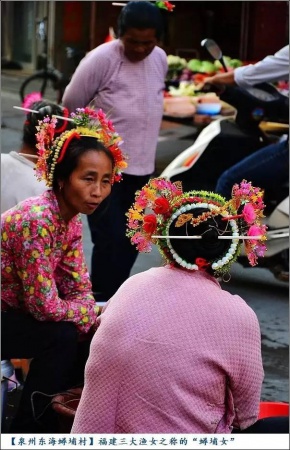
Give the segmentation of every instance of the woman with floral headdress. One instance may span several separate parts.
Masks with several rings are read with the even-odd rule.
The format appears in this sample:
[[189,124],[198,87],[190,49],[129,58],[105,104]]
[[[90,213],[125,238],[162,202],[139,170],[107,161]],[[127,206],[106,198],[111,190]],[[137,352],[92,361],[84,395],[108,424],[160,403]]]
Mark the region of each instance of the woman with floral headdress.
[[86,366],[84,387],[72,429],[73,433],[230,433],[234,428],[245,429],[257,421],[263,375],[259,322],[253,310],[239,297],[221,289],[218,278],[228,279],[230,265],[235,261],[241,245],[245,243],[250,264],[255,265],[266,249],[264,242],[266,230],[261,221],[264,206],[261,191],[245,181],[239,186],[234,186],[231,200],[227,201],[219,195],[204,191],[183,192],[180,184],[154,178],[136,194],[135,202],[128,212],[128,236],[140,252],[150,252],[153,243],[158,246],[167,263],[164,267],[156,267],[130,277],[104,307],[102,315],[98,319],[98,330],[92,339],[90,355]]
[[91,335],[94,331],[97,317],[101,309],[95,304],[82,247],[82,224],[80,214],[91,214],[110,193],[112,184],[121,179],[121,171],[126,165],[119,147],[121,141],[112,124],[101,111],[79,109],[66,120],[73,126],[55,138],[57,118],[48,116],[39,122],[37,135],[38,157],[36,168],[37,179],[44,180],[48,188],[42,195],[26,199],[1,215],[2,258],[1,281],[2,292],[1,313],[2,337],[2,358],[33,358],[24,386],[19,407],[10,431],[14,433],[57,432],[56,417],[48,404],[52,395],[81,381]]

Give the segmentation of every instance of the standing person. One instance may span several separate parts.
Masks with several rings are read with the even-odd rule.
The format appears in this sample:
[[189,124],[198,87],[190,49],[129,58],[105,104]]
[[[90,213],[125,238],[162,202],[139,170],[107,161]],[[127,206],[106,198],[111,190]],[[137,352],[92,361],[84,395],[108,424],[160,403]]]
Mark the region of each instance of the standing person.
[[[229,199],[231,195],[231,188],[234,183],[239,182],[244,178],[249,178],[254,183],[260,186],[267,191],[276,186],[280,186],[288,181],[289,173],[289,155],[288,140],[284,136],[279,142],[271,144],[258,150],[233,166],[224,172],[217,181],[215,191]],[[219,85],[237,85],[243,88],[247,88],[259,83],[286,80],[289,78],[289,45],[287,45],[273,55],[270,55],[255,64],[248,65],[237,68],[230,72],[215,75],[206,79],[204,83]]]
[[[37,158],[36,137],[38,121],[43,119],[47,116],[57,115],[67,117],[69,113],[67,109],[53,103],[45,101],[39,98],[39,99],[30,103],[25,102],[24,109],[28,108],[35,112],[28,112],[23,126],[22,145],[18,151],[11,151],[9,154],[1,153],[1,213],[11,208],[24,199],[41,194],[46,188],[45,182],[37,180],[34,175],[34,169]],[[55,137],[66,129],[68,122],[60,119],[55,130]]]
[[136,196],[135,202],[128,214],[128,236],[140,252],[150,252],[153,243],[157,245],[167,264],[163,267],[154,268],[130,277],[104,307],[102,315],[98,319],[98,329],[92,340],[90,355],[86,366],[84,387],[71,433],[231,433],[234,428],[245,429],[254,423],[258,416],[263,374],[261,351],[261,338],[258,320],[254,312],[241,297],[229,293],[221,288],[218,278],[228,279],[231,264],[236,260],[241,244],[244,240],[250,264],[255,265],[264,252],[265,227],[260,223],[263,210],[262,192],[247,182],[234,186],[232,199],[228,203],[220,195],[203,191],[182,192],[180,184],[159,178],[151,180]]
[[[91,278],[95,297],[105,301],[109,299],[129,276],[138,253],[126,238],[126,212],[134,199],[135,192],[147,182],[154,170],[157,141],[163,113],[163,93],[167,68],[167,58],[165,53],[157,44],[161,40],[163,29],[163,19],[159,9],[152,3],[145,1],[131,1],[123,8],[118,19],[118,39],[99,46],[93,50],[82,60],[64,94],[63,104],[70,109],[80,105],[85,106],[92,102],[112,118],[116,128],[124,140],[124,150],[128,156],[129,167],[124,174],[122,183],[115,185],[108,202],[104,203],[102,208],[88,219],[93,243]],[[101,210],[106,210],[100,220],[99,218]],[[102,261],[102,266],[98,266],[98,261]],[[162,4],[167,2],[157,2]]]
[[82,239],[82,223],[80,214],[92,214],[110,193],[112,184],[121,177],[121,171],[126,165],[119,147],[120,138],[102,112],[80,109],[73,115],[73,128],[65,131],[54,140],[57,119],[46,117],[39,123],[37,136],[38,158],[36,165],[37,179],[44,180],[49,189],[37,197],[28,198],[1,215],[1,295],[1,317],[2,359],[21,358],[32,359],[23,389],[19,407],[10,431],[14,433],[57,432],[56,415],[49,406],[51,396],[82,381],[89,344],[100,308],[95,302],[83,252]]

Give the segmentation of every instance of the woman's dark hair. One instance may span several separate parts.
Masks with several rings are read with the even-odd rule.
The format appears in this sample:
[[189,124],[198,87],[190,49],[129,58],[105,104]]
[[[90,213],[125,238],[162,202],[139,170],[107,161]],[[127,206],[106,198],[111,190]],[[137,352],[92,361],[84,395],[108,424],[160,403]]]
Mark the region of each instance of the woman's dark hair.
[[[64,108],[56,104],[50,102],[42,101],[43,100],[35,102],[29,108],[40,112],[38,113],[28,113],[23,127],[23,143],[31,147],[35,148],[37,143],[36,138],[36,126],[38,126],[38,121],[44,119],[47,115],[51,117],[53,114],[61,116],[68,116],[68,111]],[[56,137],[65,130],[70,128],[70,122],[63,123],[65,122],[59,118],[55,130],[55,137]],[[57,131],[60,130],[60,132]]]
[[163,19],[162,15],[158,7],[151,3],[147,1],[131,1],[125,6],[123,8],[118,18],[118,37],[122,37],[126,32],[129,28],[146,29],[155,29],[156,35],[157,40],[161,40],[163,33],[164,29]]
[[79,139],[74,138],[69,144],[63,159],[60,163],[56,164],[53,177],[53,189],[56,190],[58,189],[58,180],[67,180],[78,165],[79,159],[82,156],[87,152],[92,150],[105,153],[111,161],[114,168],[114,159],[111,151],[106,148],[100,141],[93,137],[81,136],[81,138]]
[[[223,257],[227,252],[231,245],[232,241],[229,239],[226,240],[218,239],[218,234],[232,235],[232,231],[227,221],[223,221],[221,216],[216,216],[210,218],[207,220],[194,227],[188,222],[180,227],[175,227],[175,224],[178,218],[173,221],[169,228],[169,235],[182,236],[189,235],[187,236],[202,235],[202,239],[193,240],[185,239],[171,239],[170,242],[172,247],[179,256],[188,263],[195,264],[196,258],[203,258],[209,262]],[[196,208],[189,211],[195,217],[199,217],[202,213],[210,211],[205,208]],[[213,273],[213,272],[210,266],[206,269],[208,273]]]

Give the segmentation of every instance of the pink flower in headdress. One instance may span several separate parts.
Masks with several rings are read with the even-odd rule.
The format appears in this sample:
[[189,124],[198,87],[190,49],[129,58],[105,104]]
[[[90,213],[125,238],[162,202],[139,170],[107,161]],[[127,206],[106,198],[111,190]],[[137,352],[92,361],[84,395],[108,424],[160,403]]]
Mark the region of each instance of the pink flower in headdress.
[[264,257],[264,255],[267,249],[266,245],[264,243],[258,242],[255,248],[255,251],[258,257]]
[[31,93],[26,95],[23,102],[21,106],[24,108],[30,109],[33,103],[37,102],[41,100],[42,100],[42,96],[40,92],[33,92]]
[[128,222],[128,227],[132,230],[137,229],[139,227],[139,223],[138,221],[133,219],[129,219]]
[[248,203],[244,206],[243,211],[243,217],[246,222],[250,224],[251,224],[255,221],[256,217],[255,209],[251,203]]
[[257,257],[255,253],[253,252],[255,251],[249,251],[249,253],[247,255],[249,262],[251,266],[255,266],[257,263]]
[[[253,225],[249,228],[247,235],[248,234],[250,236],[262,236],[264,234],[265,230],[263,226]],[[250,240],[250,242],[255,242],[254,238],[253,240]]]
[[131,242],[136,245],[137,248],[139,252],[150,252],[152,248],[150,241],[147,240],[142,233],[138,232],[131,238]]

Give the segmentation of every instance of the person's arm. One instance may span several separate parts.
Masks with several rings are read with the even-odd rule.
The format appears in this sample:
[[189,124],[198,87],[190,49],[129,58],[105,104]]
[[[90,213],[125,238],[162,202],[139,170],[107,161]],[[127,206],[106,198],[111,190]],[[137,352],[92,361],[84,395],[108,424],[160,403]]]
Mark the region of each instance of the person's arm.
[[101,56],[95,48],[93,51],[89,52],[83,60],[82,60],[74,73],[70,82],[66,88],[62,100],[62,104],[69,109],[70,112],[74,112],[78,108],[87,107],[97,94],[102,83],[103,77],[106,71],[107,63],[106,58],[102,53]]
[[271,82],[288,79],[289,75],[289,46],[286,46],[273,55],[270,55],[255,64],[251,64],[240,68],[235,69],[234,74],[236,83],[241,87],[246,88],[260,83],[267,82]]
[[228,392],[228,399],[232,399],[233,404],[235,411],[235,416],[233,424],[234,428],[243,430],[257,421],[259,412],[259,406],[261,398],[261,391],[264,374],[261,352],[261,335],[258,320],[254,311],[248,309],[247,314],[241,319],[242,321],[236,326],[240,329],[239,344],[239,348],[235,350],[235,365],[229,381]]
[[[18,276],[22,280],[23,290],[23,300],[28,311],[38,320],[43,321],[47,320],[52,321],[70,321],[75,323],[80,332],[86,333],[96,321],[99,308],[96,304],[89,288],[89,280],[84,268],[83,254],[80,250],[81,243],[79,237],[76,241],[73,249],[68,249],[67,252],[73,251],[73,253],[65,256],[62,265],[64,278],[61,284],[60,292],[56,280],[57,264],[53,259],[51,255],[53,238],[51,228],[49,222],[41,221],[41,223],[30,223],[29,235],[23,240],[22,250],[16,259],[15,263]],[[73,266],[65,263],[67,259],[73,259],[77,263]],[[67,283],[67,287],[63,286]]]
[[203,82],[205,84],[210,84],[222,86],[223,85],[236,85],[234,73],[234,71],[229,71],[231,72],[219,73],[210,77],[205,78]]
[[219,85],[237,85],[243,88],[247,88],[263,82],[272,82],[281,80],[285,80],[289,78],[289,46],[286,46],[273,55],[270,55],[255,64],[251,64],[234,69],[233,71],[214,75],[205,79],[204,83]]

